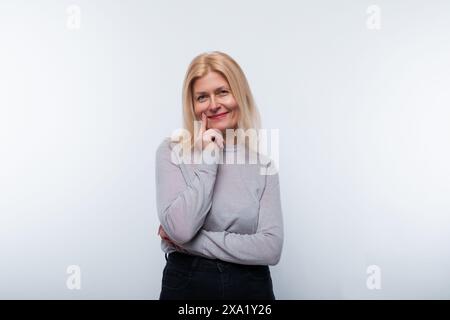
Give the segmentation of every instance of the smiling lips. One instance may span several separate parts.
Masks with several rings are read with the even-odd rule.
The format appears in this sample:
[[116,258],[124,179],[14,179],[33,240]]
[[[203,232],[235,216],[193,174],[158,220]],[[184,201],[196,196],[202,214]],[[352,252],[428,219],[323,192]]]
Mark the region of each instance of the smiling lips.
[[210,116],[209,119],[214,120],[218,120],[223,118],[230,112],[224,112],[226,113],[222,113],[214,116]]

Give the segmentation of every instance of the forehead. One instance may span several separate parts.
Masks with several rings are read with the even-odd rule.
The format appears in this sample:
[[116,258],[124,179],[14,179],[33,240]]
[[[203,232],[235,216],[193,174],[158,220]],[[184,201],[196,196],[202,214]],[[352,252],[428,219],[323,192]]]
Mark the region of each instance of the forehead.
[[193,86],[194,92],[198,92],[200,91],[204,92],[213,91],[222,86],[228,87],[228,85],[227,81],[220,73],[216,72],[210,72],[204,76],[199,78],[195,81]]

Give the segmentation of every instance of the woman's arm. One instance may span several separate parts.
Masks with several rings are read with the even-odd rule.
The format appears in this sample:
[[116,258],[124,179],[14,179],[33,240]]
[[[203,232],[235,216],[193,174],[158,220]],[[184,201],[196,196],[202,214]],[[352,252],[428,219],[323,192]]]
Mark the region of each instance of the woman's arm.
[[266,185],[261,198],[258,224],[258,228],[255,234],[238,234],[225,231],[221,232],[214,232],[201,229],[199,233],[189,242],[182,245],[181,247],[189,252],[209,258],[215,258],[226,261],[235,263],[251,265],[274,265],[279,262],[281,255],[283,243],[283,222],[280,196],[279,177],[277,172],[275,175],[266,175]]
[[[167,235],[177,244],[182,244],[191,240],[197,233],[203,225],[205,218],[211,207],[212,203],[213,189],[215,182],[217,172],[218,164],[214,163],[210,164],[204,163],[196,165],[172,162],[172,151],[170,147],[170,138],[166,138],[159,146],[156,153],[156,167],[155,165],[157,211],[160,222]],[[183,166],[193,166],[193,176],[189,175],[186,170],[182,171]]]

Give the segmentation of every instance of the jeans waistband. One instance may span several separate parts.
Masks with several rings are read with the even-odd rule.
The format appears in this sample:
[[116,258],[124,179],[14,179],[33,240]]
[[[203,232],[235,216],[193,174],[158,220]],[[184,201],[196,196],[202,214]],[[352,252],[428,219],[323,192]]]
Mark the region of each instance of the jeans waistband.
[[210,259],[199,256],[177,252],[172,252],[166,255],[166,260],[180,267],[188,269],[209,269],[218,270],[218,265],[224,266],[229,263],[216,259]]
[[191,270],[195,269],[200,270],[218,270],[222,272],[227,269],[251,270],[262,269],[268,268],[268,266],[258,265],[247,265],[232,263],[217,259],[211,259],[199,256],[184,253],[175,251],[168,254],[166,252],[166,260],[171,263],[183,268]]

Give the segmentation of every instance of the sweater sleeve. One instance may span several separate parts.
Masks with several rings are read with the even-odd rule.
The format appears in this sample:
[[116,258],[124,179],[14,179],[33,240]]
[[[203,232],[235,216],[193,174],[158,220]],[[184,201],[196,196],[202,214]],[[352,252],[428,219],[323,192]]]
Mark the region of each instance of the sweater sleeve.
[[281,255],[283,243],[283,223],[281,203],[280,198],[279,175],[277,173],[273,175],[266,175],[266,185],[260,200],[260,206],[257,230],[255,234],[238,234],[225,231],[219,232],[208,231],[203,229],[189,242],[184,244],[182,248],[191,253],[210,258],[236,263],[250,265],[275,265],[279,262]]
[[218,167],[218,163],[206,164],[208,163],[192,164],[181,163],[181,161],[173,161],[173,159],[178,159],[170,146],[170,138],[166,138],[160,145],[156,152],[155,178],[156,182],[156,196],[158,216],[161,224],[167,234],[175,243],[180,244],[188,242],[195,236],[202,226],[207,215],[212,205],[213,190],[215,182]]

